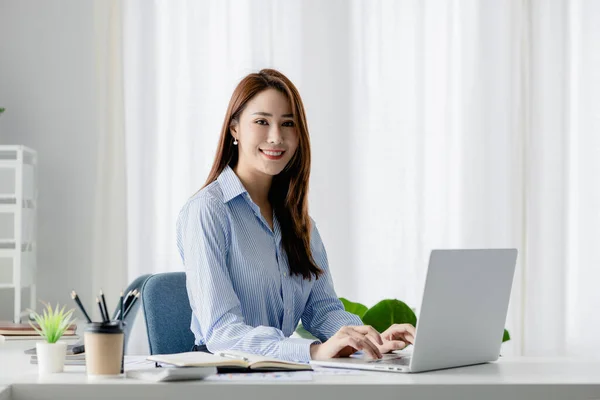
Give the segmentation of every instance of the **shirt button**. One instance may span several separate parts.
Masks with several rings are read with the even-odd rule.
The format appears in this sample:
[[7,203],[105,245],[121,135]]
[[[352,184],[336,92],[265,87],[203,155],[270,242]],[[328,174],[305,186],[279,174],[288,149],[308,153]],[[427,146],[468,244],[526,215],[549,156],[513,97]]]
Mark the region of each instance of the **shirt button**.
[[285,272],[283,274],[285,278],[287,276],[287,272]]

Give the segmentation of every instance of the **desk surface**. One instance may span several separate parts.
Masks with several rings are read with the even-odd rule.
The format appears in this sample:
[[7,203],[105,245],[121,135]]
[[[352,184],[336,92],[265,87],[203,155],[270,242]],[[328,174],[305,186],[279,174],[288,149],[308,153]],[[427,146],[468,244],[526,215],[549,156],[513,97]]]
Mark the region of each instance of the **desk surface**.
[[205,381],[170,383],[154,383],[122,378],[100,380],[87,380],[84,367],[66,367],[64,373],[42,376],[37,375],[37,366],[29,364],[29,357],[23,354],[24,349],[31,347],[32,343],[7,343],[0,347],[0,400],[49,399],[85,399],[156,398],[197,399],[200,392],[204,399],[216,398],[305,400],[322,398],[369,399],[425,398],[462,399],[476,398],[495,399],[517,398],[536,399],[600,399],[600,360],[549,358],[504,358],[494,363],[415,374],[376,372],[363,372],[351,375],[337,375],[315,374],[311,381],[254,382],[213,382]]

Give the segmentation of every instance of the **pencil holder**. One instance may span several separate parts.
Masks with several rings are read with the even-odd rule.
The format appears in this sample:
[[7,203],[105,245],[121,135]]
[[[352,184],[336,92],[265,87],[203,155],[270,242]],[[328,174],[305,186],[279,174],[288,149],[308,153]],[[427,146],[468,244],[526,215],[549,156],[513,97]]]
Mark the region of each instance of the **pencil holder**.
[[109,322],[93,322],[87,325],[85,329],[84,336],[87,376],[92,377],[113,376],[121,374],[123,369],[124,347],[124,326],[122,321],[111,321]]

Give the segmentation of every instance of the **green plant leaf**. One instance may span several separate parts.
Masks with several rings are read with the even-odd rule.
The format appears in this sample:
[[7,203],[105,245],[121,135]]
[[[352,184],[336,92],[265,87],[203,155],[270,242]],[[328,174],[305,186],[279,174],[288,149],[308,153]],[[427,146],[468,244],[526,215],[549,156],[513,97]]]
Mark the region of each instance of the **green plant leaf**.
[[5,108],[0,108],[0,114],[2,114],[5,110]]
[[305,339],[318,340],[318,339],[305,329],[302,324],[299,324],[295,332],[301,337]]
[[503,338],[502,342],[505,342],[510,340],[511,339],[510,336],[509,332],[505,329],[504,330]]
[[356,302],[352,302],[344,298],[340,298],[340,300],[343,304],[344,305],[344,309],[348,312],[354,314],[358,316],[362,319],[362,318],[367,311],[368,309],[365,305]]
[[410,307],[400,300],[391,299],[381,301],[367,311],[362,318],[363,322],[367,325],[371,325],[380,333],[384,331],[393,324],[401,324],[408,323],[416,326],[417,319],[415,314]]
[[40,326],[36,327],[30,320],[30,324],[35,330],[39,334],[49,343],[56,343],[68,328],[73,321],[73,315],[74,309],[65,312],[65,305],[59,311],[59,305],[57,304],[54,310],[50,304],[42,302],[46,306],[41,315],[32,310],[28,310],[33,314],[34,321]]

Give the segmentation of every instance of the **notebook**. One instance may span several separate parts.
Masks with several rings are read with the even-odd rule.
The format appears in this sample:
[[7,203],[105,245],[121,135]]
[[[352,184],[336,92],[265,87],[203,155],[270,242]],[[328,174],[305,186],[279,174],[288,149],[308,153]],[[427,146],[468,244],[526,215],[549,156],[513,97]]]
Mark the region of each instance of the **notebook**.
[[[65,358],[64,365],[67,366],[85,366],[86,364],[86,360],[84,359],[73,359]],[[32,356],[30,360],[30,364],[37,365],[38,361],[37,357],[33,356]]]
[[[81,360],[85,361],[85,353],[80,353],[78,354],[66,354],[65,356],[65,360]],[[38,360],[38,356],[36,355],[31,355],[31,361],[36,361]]]
[[[29,334],[27,335],[0,335],[0,341],[22,341],[27,340],[33,342],[38,341],[42,341],[46,340],[39,335],[33,335]],[[74,334],[70,335],[62,335],[59,341],[69,341],[78,340],[81,338],[77,335]]]
[[[81,354],[85,352],[85,348],[83,343],[76,343],[74,344],[69,344],[67,347],[66,355],[72,355]],[[37,350],[36,347],[34,347],[24,351],[25,354],[29,355],[33,355],[37,354]]]
[[[0,321],[0,334],[6,337],[11,336],[40,336],[31,325],[27,323],[15,323],[8,321]],[[71,336],[75,335],[77,327],[74,323],[68,327],[68,329],[64,332],[63,336]],[[34,324],[35,326],[39,328],[38,324]]]
[[164,364],[173,365],[179,367],[197,367],[212,366],[222,368],[246,369],[258,371],[299,370],[312,370],[310,364],[293,362],[246,353],[234,351],[226,351],[213,354],[202,352],[192,352],[163,355],[155,355],[148,357],[148,360]]

